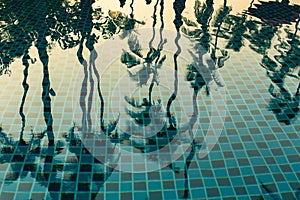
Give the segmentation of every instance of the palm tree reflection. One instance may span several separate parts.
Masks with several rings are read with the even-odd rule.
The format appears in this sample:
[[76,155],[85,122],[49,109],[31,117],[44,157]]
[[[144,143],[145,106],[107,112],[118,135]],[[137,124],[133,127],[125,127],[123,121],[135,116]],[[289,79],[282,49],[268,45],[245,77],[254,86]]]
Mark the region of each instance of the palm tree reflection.
[[[173,58],[174,64],[174,91],[168,100],[166,113],[165,115],[162,109],[162,102],[160,98],[155,101],[151,98],[151,94],[154,83],[159,83],[157,74],[159,69],[163,66],[166,56],[161,57],[161,52],[163,49],[164,40],[161,36],[159,44],[157,49],[151,46],[155,36],[155,31],[153,31],[153,38],[149,41],[149,47],[150,49],[145,58],[141,50],[142,48],[137,39],[137,37],[131,36],[128,41],[130,52],[123,52],[121,58],[121,62],[127,66],[129,75],[133,80],[137,82],[137,86],[142,87],[149,81],[151,73],[153,76],[149,90],[149,98],[143,98],[141,102],[126,96],[124,100],[136,110],[140,110],[138,112],[127,109],[128,115],[132,118],[134,122],[140,126],[151,126],[152,123],[150,115],[150,111],[154,110],[156,114],[161,113],[160,117],[156,118],[163,125],[157,133],[150,137],[141,140],[139,139],[140,135],[135,135],[133,134],[134,130],[127,130],[138,139],[132,138],[121,138],[121,140],[131,140],[132,145],[144,153],[150,153],[161,149],[170,143],[177,143],[176,135],[186,132],[191,138],[192,136],[193,127],[197,119],[198,114],[197,101],[198,92],[205,84],[204,80],[200,87],[194,86],[192,99],[193,103],[193,113],[187,124],[182,125],[182,127],[178,127],[176,117],[170,112],[172,104],[176,98],[178,90],[178,66],[177,59],[181,52],[181,48],[179,42],[181,35],[179,31],[182,24],[182,13],[185,7],[185,1],[174,1],[175,18],[174,23],[177,30],[177,34],[174,42],[177,46],[177,50],[174,54]],[[191,139],[192,145],[186,158],[185,163],[184,170],[181,171],[176,168],[175,163],[172,163],[168,166],[173,169],[176,173],[182,172],[185,179],[185,190],[182,195],[184,199],[189,197],[188,170],[196,152],[196,148],[200,145],[195,140]],[[153,30],[156,24],[156,6],[158,5],[158,1],[157,1],[154,8],[153,25]],[[149,156],[149,158],[154,160],[158,158]],[[168,120],[164,120],[165,116]],[[159,30],[162,31],[163,27]],[[128,127],[132,127],[130,124]]]
[[251,44],[249,46],[251,49],[258,53],[262,55],[264,55],[266,54],[268,49],[270,49],[272,40],[278,30],[278,28],[264,24],[263,23],[260,29],[258,29],[257,23],[254,21],[249,20],[247,23],[247,27],[249,28],[249,34],[245,34],[245,37],[249,40]]
[[[34,134],[32,130],[32,136],[29,142],[25,142],[24,140],[16,141],[10,140],[9,143],[4,143],[2,149],[1,153],[3,154],[1,157],[1,163],[10,162],[10,169],[6,174],[5,179],[6,183],[11,183],[19,178],[24,178],[30,175],[30,177],[36,179],[40,179],[42,175],[41,174],[41,166],[38,165],[37,158],[40,152],[40,145],[41,139],[45,133],[35,133]],[[6,159],[11,156],[11,161]]]
[[44,137],[44,133],[32,133],[32,136],[29,142],[20,145],[18,141],[14,141],[8,138],[6,134],[0,128],[0,134],[3,141],[0,160],[1,163],[9,162],[10,166],[5,178],[5,183],[12,183],[18,179],[28,179],[29,176],[42,186],[47,187],[52,199],[75,199],[82,198],[95,199],[100,189],[111,174],[113,170],[93,157],[80,141],[78,136],[74,133],[75,127],[71,128],[69,133],[64,134],[65,140],[57,140],[55,147],[51,146],[45,147],[41,145]]
[[26,99],[27,94],[29,89],[29,84],[27,82],[28,73],[29,65],[28,59],[30,59],[29,55],[28,54],[28,50],[23,57],[22,60],[24,67],[25,67],[23,71],[24,78],[22,83],[24,92],[22,98],[21,104],[19,109],[19,113],[21,117],[22,123],[22,125],[20,135],[20,140],[23,139],[24,130],[26,123],[26,118],[24,112],[23,113],[24,106]]
[[220,10],[217,10],[215,16],[213,20],[213,27],[215,27],[218,29],[214,30],[213,30],[215,37],[215,41],[213,45],[214,48],[212,54],[213,59],[217,59],[216,62],[217,63],[219,68],[223,67],[225,62],[225,61],[229,59],[229,52],[223,49],[222,48],[221,53],[222,55],[217,58],[216,57],[216,52],[218,48],[218,41],[219,37],[226,37],[223,28],[221,28],[227,16],[228,16],[232,9],[230,9],[232,8],[227,6],[227,0],[224,0],[223,6],[218,9]]
[[[48,187],[50,194],[53,199],[79,199],[83,198],[94,199],[96,198],[99,191],[103,186],[105,182],[113,172],[113,169],[106,166],[104,163],[100,162],[86,149],[76,133],[74,133],[76,127],[74,126],[67,135],[65,133],[65,148],[55,149],[53,156],[51,169],[49,175],[46,173],[45,168],[43,173],[46,181],[45,184],[50,183]],[[46,156],[45,160],[48,158]]]
[[[98,8],[93,10],[92,5],[94,1],[85,0],[87,1],[75,2],[72,6],[64,2],[58,9],[55,2],[40,2],[33,12],[27,12],[30,7],[20,12],[15,9],[1,9],[1,14],[7,11],[12,12],[13,19],[4,14],[0,16],[6,23],[3,34],[7,34],[5,38],[1,37],[1,49],[3,44],[4,52],[1,51],[1,73],[7,71],[9,65],[15,57],[23,56],[24,73],[23,86],[24,91],[19,112],[22,120],[22,124],[19,141],[15,141],[11,139],[0,129],[0,134],[4,145],[2,149],[1,162],[10,162],[10,171],[6,175],[6,182],[14,181],[19,178],[23,179],[29,175],[42,185],[49,188],[50,196],[54,199],[74,198],[77,193],[79,198],[84,197],[90,199],[94,199],[102,186],[112,172],[112,168],[107,168],[104,164],[95,159],[85,148],[72,129],[66,141],[58,140],[54,143],[53,122],[51,103],[51,96],[55,96],[55,92],[51,87],[50,81],[49,58],[48,54],[49,40],[45,37],[50,36],[52,42],[57,42],[62,49],[72,48],[79,44],[78,59],[81,64],[85,67],[85,73],[95,73],[98,83],[98,91],[101,99],[100,78],[95,65],[96,53],[93,46],[98,38],[91,30],[95,27],[100,27],[105,35],[109,31],[108,35],[112,35],[113,29],[108,30],[105,23],[101,28],[99,23],[93,23],[93,17],[99,18],[103,17]],[[39,58],[43,66],[42,92],[43,112],[46,125],[45,132],[37,133],[31,131],[32,137],[28,143],[23,140],[24,129],[26,122],[24,111],[24,107],[29,87],[27,80],[29,65],[29,59],[28,50],[34,40],[38,52]],[[122,14],[122,21],[118,21],[117,17],[110,12],[109,20],[119,24],[118,29],[133,29],[136,22]],[[89,50],[91,61],[88,66],[82,54],[84,41]],[[101,127],[104,132],[109,133],[114,130],[115,124],[110,124],[104,127],[103,115],[101,117]],[[24,45],[15,52],[5,47],[23,40]],[[45,149],[41,144],[46,132],[49,142]],[[33,14],[29,16],[32,20],[27,21],[20,18],[27,13],[38,13],[37,15]],[[89,79],[91,85],[95,84],[91,75]],[[11,2],[5,2],[7,7],[17,8],[8,4]],[[19,28],[23,30],[17,33],[14,29]],[[102,100],[101,113],[103,114],[103,109],[104,103]],[[88,99],[91,100],[91,94]]]
[[[221,27],[223,23],[231,9],[226,6],[226,0],[224,3],[222,8],[218,11],[218,15],[215,16],[213,25],[217,28],[214,32],[215,32],[215,41],[216,42],[212,43],[212,35],[209,33],[210,23],[214,9],[213,6],[213,1],[208,0],[203,4],[201,4],[200,1],[196,1],[195,4],[194,10],[197,21],[197,23],[190,20],[186,18],[184,18],[185,25],[182,29],[183,33],[191,38],[195,43],[194,52],[190,52],[194,58],[194,62],[188,66],[187,80],[192,82],[191,84],[193,88],[201,89],[205,84],[207,94],[209,94],[209,85],[206,83],[210,83],[213,79],[215,83],[219,86],[224,86],[220,79],[217,69],[223,67],[225,62],[229,57],[228,53],[225,49],[220,50],[221,55],[217,57],[218,44],[218,40],[222,32]],[[208,68],[206,69],[198,66],[202,66],[207,64]],[[199,28],[198,23],[200,26]]]
[[[295,25],[295,32],[291,33],[288,29],[284,29],[284,34],[278,24],[262,23],[252,20],[247,20],[246,25],[249,30],[249,34],[245,34],[245,36],[250,42],[250,48],[263,56],[260,65],[267,70],[267,76],[272,82],[269,87],[268,90],[272,98],[269,104],[269,108],[275,115],[278,121],[287,125],[292,123],[295,119],[299,110],[299,84],[294,94],[294,96],[287,88],[285,83],[288,76],[293,81],[299,81],[299,71],[297,75],[297,68],[300,64],[300,61],[297,55],[299,54],[299,37],[297,34],[299,22],[299,18]],[[275,48],[279,53],[279,55],[275,55],[273,60],[269,55],[269,51],[271,48],[273,44]],[[277,37],[278,41],[274,42],[272,41],[275,36]],[[283,34],[287,35],[286,39],[281,38]]]
[[[163,42],[157,49],[153,48],[152,47],[144,58],[142,54],[140,45],[137,40],[136,37],[132,36],[129,39],[128,43],[132,53],[131,53],[124,51],[121,58],[121,62],[127,66],[129,75],[134,81],[137,81],[137,86],[141,87],[147,83],[149,79],[151,74],[153,75],[153,83],[159,84],[157,77],[158,77],[158,70],[162,65],[166,58],[167,57],[165,55],[161,57],[161,54]],[[151,99],[148,100],[151,102]]]
[[[142,48],[138,41],[136,36],[133,35],[129,36],[128,42],[129,48],[131,52],[124,51],[121,57],[121,62],[127,66],[128,75],[129,75],[131,79],[137,82],[137,86],[141,87],[146,85],[149,81],[151,74],[152,78],[148,92],[148,99],[143,97],[142,103],[140,103],[134,99],[126,96],[125,99],[133,108],[141,110],[142,111],[136,112],[132,110],[126,109],[129,116],[138,124],[144,126],[150,125],[152,119],[151,114],[153,112],[161,113],[162,109],[161,100],[159,99],[155,101],[152,98],[152,91],[155,84],[159,86],[158,73],[158,69],[160,69],[166,59],[166,55],[162,55],[163,45],[167,42],[162,38],[162,33],[164,26],[163,17],[164,1],[162,0],[160,5],[161,5],[160,17],[161,17],[160,37],[160,41],[156,49],[152,44],[155,37],[155,33],[156,17],[157,6],[159,1],[157,1],[154,7],[153,22],[153,35],[149,42],[149,50],[144,57],[142,53]],[[134,132],[136,131],[132,129],[127,131]],[[159,119],[158,119],[157,123],[163,123],[163,121],[159,122]],[[162,118],[162,116],[156,116],[159,118]],[[135,127],[130,125],[129,127]]]
[[144,98],[142,103],[138,103],[135,99],[127,97],[124,98],[129,104],[135,108],[143,109],[141,112],[135,112],[132,110],[127,109],[127,112],[131,118],[135,119],[135,123],[145,126],[149,125],[151,123],[150,114],[150,110],[156,110],[158,113],[161,109],[161,104],[159,98],[156,103],[152,99],[152,91],[155,83],[159,86],[158,75],[158,71],[161,67],[166,58],[166,54],[162,56],[161,52],[166,41],[162,37],[162,31],[164,26],[163,19],[163,15],[164,3],[165,2],[161,1],[161,10],[160,14],[161,19],[160,40],[157,48],[154,48],[152,45],[155,35],[156,16],[157,6],[159,1],[157,1],[154,7],[153,22],[153,35],[149,43],[149,50],[145,57],[142,53],[142,48],[138,41],[136,36],[133,35],[129,36],[128,44],[131,52],[124,51],[121,57],[121,62],[126,65],[128,69],[128,73],[132,80],[137,81],[137,86],[141,87],[146,85],[150,79],[150,75],[152,75],[152,78],[149,89],[149,98]]
[[300,72],[298,68],[298,75],[296,69],[300,64],[300,58],[296,55],[300,53],[299,48],[299,37],[297,34],[300,19],[296,24],[296,30],[294,34],[288,33],[289,42],[281,41],[276,47],[280,55],[274,56],[277,62],[274,61],[266,55],[263,57],[261,65],[267,70],[267,75],[273,83],[269,87],[269,91],[272,97],[272,99],[269,104],[269,108],[275,114],[278,121],[287,124],[287,125],[292,123],[293,119],[295,119],[300,109],[299,108],[300,96],[299,91],[300,83],[299,83],[294,95],[286,88],[285,84],[287,77],[299,82],[300,76]]
[[109,16],[102,16],[101,15],[99,24],[95,26],[95,28],[101,31],[102,36],[105,40],[109,38],[115,34],[122,33],[122,37],[125,38],[136,26],[140,24],[141,25],[145,24],[145,22],[137,20],[132,17],[130,17],[123,13],[119,11],[113,11],[109,10],[108,15]]

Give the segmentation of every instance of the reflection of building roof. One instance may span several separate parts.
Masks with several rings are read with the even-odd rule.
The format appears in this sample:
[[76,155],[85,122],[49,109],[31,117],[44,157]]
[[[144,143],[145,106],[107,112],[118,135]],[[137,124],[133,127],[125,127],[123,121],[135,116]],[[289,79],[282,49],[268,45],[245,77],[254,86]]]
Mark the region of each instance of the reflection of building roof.
[[285,3],[283,3],[272,1],[266,2],[262,1],[258,1],[261,3],[259,4],[254,4],[256,8],[249,8],[247,12],[247,14],[254,16],[261,19],[264,22],[271,25],[276,26],[282,24],[291,24],[289,23],[294,22],[299,18],[300,10],[300,6],[298,5],[289,5]]

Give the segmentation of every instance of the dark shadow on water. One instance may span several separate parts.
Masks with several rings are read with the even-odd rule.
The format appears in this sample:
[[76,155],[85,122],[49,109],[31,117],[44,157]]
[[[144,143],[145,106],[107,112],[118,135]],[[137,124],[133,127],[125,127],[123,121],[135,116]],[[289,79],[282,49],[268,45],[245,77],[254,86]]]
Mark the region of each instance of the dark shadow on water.
[[250,15],[254,16],[258,18],[264,22],[272,26],[276,26],[284,24],[291,24],[291,22],[296,22],[299,16],[300,12],[300,6],[298,5],[291,5],[290,6],[289,1],[282,0],[281,2],[277,1],[259,1],[259,3],[255,4],[254,3],[255,8],[250,7],[246,12]]

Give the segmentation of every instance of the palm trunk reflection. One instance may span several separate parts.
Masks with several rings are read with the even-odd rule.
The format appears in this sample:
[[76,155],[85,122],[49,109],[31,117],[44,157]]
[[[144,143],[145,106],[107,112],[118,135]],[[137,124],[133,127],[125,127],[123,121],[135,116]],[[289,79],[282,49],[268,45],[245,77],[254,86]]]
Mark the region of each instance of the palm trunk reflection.
[[24,68],[23,72],[24,78],[22,84],[24,92],[23,93],[21,104],[20,103],[19,113],[21,117],[22,123],[21,131],[20,132],[20,141],[23,140],[24,129],[26,124],[26,118],[24,112],[23,113],[24,106],[26,99],[27,94],[29,89],[29,84],[27,82],[28,73],[29,65],[28,59],[30,59],[30,58],[28,54],[28,50],[24,56],[23,55],[22,61],[25,68]]

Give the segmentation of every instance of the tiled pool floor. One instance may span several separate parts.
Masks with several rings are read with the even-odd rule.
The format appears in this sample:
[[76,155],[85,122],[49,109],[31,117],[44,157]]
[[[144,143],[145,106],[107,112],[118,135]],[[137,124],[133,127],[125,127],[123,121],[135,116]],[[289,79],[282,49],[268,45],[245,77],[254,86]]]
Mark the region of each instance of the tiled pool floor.
[[169,1],[159,0],[133,1],[54,0],[14,1],[0,0],[0,140],[1,144],[0,165],[0,199],[176,199],[300,199],[300,119],[299,115],[300,87],[299,77],[300,73],[299,27],[300,1],[295,1],[182,0]]

